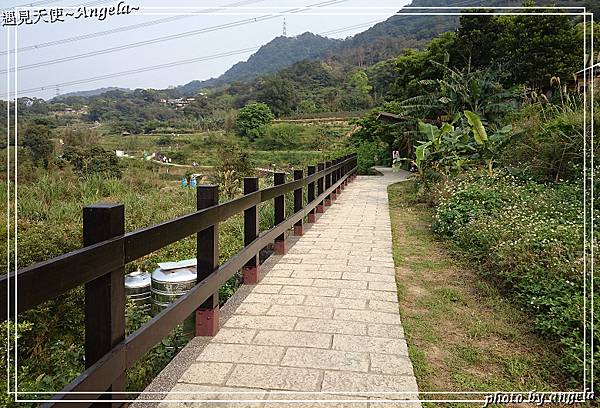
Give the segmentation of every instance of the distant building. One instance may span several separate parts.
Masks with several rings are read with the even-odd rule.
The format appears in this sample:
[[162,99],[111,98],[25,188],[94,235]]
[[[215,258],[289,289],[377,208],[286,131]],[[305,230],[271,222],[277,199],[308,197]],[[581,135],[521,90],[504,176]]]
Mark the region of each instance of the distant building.
[[596,89],[600,89],[600,66],[598,63],[597,65],[578,72],[574,74],[572,83],[570,84],[573,89],[582,94],[587,87],[588,91],[592,86]]
[[172,107],[176,110],[184,108],[197,99],[193,98],[176,98],[174,99],[161,99],[160,102],[161,104]]
[[88,113],[88,106],[83,105],[81,108],[77,109],[67,106],[59,110],[53,112],[55,116],[79,116],[84,115]]

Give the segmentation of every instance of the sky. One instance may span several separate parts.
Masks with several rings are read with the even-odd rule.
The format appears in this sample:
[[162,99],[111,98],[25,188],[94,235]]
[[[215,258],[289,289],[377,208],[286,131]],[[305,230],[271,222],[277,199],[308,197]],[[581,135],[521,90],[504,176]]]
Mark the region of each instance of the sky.
[[[348,27],[353,28],[327,36],[334,38],[344,38],[366,30],[377,21],[384,21],[411,0],[377,0],[376,4],[363,0],[338,0],[317,8],[324,0],[217,0],[205,1],[183,0],[126,0],[125,4],[141,8],[127,15],[112,15],[101,21],[94,17],[84,18],[64,17],[65,22],[26,24],[15,27],[0,27],[0,98],[6,99],[10,81],[10,98],[14,98],[15,81],[19,95],[50,99],[58,94],[113,86],[127,88],[151,88],[160,89],[184,84],[193,80],[203,80],[218,76],[238,61],[245,60],[260,46],[282,34],[284,16],[275,13],[289,12],[285,17],[288,37],[309,31],[317,34]],[[24,0],[2,0],[0,10],[33,3],[30,13],[35,9],[74,6],[89,4],[88,8],[116,6],[120,1],[60,0],[56,1]],[[201,59],[191,63],[127,75],[112,76],[112,74],[190,59]],[[142,24],[139,28],[73,41],[63,41],[71,38],[125,27]],[[179,38],[133,47],[128,45],[177,34]],[[111,76],[91,82],[69,85],[65,83],[103,76]],[[15,59],[19,68],[16,74],[7,75],[8,62],[14,70]],[[173,17],[172,21],[158,23],[154,21]],[[192,35],[184,34],[193,30],[203,32]],[[221,25],[230,25],[207,32],[207,30]],[[61,42],[51,46],[44,45],[55,40]],[[70,59],[83,53],[89,56]],[[62,62],[50,63],[58,59],[69,59]],[[26,68],[33,63],[41,66]],[[17,53],[6,53],[17,48]],[[114,47],[130,47],[115,50]]]

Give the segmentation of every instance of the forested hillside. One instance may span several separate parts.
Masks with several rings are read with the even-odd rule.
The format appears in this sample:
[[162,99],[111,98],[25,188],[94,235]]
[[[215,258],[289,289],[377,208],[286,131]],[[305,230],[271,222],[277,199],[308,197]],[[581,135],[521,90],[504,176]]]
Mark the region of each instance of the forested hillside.
[[[239,62],[219,77],[203,81],[193,81],[176,89],[182,95],[187,95],[195,92],[202,88],[217,86],[236,81],[251,80],[260,75],[272,73],[287,67],[300,60],[309,58],[332,59],[345,62],[362,68],[403,53],[406,48],[421,49],[431,40],[442,33],[456,29],[459,24],[459,16],[429,15],[410,16],[402,15],[395,15],[354,36],[341,40],[334,40],[307,32],[295,37],[278,37],[262,47],[246,61]],[[457,7],[474,8],[480,6],[523,6],[523,0],[413,0],[409,7]],[[590,11],[600,15],[600,4],[592,0],[538,0],[534,3],[540,6],[554,5],[561,6],[586,6]],[[405,14],[431,12],[439,13],[443,10],[402,8],[399,13]],[[461,9],[447,11],[460,11]]]

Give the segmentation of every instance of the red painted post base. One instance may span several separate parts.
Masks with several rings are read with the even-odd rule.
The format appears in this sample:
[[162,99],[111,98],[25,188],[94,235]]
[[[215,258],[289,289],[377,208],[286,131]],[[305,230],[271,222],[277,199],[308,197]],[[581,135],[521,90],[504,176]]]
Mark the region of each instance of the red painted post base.
[[293,234],[295,236],[302,236],[303,234],[303,226],[301,225],[294,225],[294,229]]
[[275,241],[274,246],[274,250],[275,254],[280,255],[285,255],[287,252],[287,243],[284,239],[283,241]]
[[330,199],[329,199],[325,199],[324,202],[325,207],[333,205],[332,204]]
[[243,270],[243,283],[246,285],[254,285],[259,283],[260,279],[260,268],[261,267],[258,266],[254,267],[244,267]]
[[314,212],[312,212],[308,214],[307,221],[309,223],[315,223],[316,221],[316,213]]
[[319,213],[324,213],[324,205],[322,204],[318,204],[316,208],[316,212]]
[[219,330],[219,307],[212,309],[206,309],[196,310],[196,315],[195,336],[207,336],[211,337],[216,335]]
[[337,194],[338,193],[334,192],[330,194],[331,198],[331,201],[335,201],[337,198]]
[[338,187],[337,189],[337,193],[338,195],[341,194],[341,187]]

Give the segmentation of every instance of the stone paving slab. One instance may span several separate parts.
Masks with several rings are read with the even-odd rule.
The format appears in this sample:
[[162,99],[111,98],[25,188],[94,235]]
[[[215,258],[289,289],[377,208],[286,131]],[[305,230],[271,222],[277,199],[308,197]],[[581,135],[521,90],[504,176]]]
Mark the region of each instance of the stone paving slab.
[[[270,269],[258,284],[250,288],[246,296],[222,324],[220,332],[198,351],[159,406],[178,406],[293,407],[353,407],[386,406],[421,407],[418,403],[400,402],[417,398],[418,391],[399,316],[388,205],[387,186],[402,179],[406,174],[385,170],[383,177],[358,177],[306,231]],[[214,399],[224,402],[206,403],[201,400]],[[381,399],[400,401],[396,403],[384,403]],[[184,398],[184,403],[166,402]],[[251,400],[243,403],[235,403],[230,400]]]

